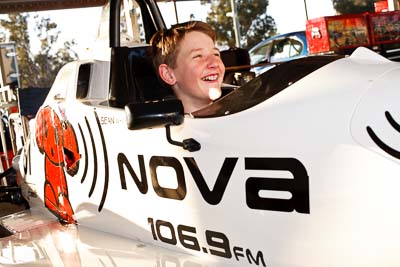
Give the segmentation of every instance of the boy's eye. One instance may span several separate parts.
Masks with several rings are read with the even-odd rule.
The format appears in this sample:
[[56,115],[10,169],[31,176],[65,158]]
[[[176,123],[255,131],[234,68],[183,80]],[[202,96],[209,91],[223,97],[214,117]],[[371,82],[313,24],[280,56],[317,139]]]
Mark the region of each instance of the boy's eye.
[[201,58],[203,56],[200,54],[196,54],[192,57],[195,58]]

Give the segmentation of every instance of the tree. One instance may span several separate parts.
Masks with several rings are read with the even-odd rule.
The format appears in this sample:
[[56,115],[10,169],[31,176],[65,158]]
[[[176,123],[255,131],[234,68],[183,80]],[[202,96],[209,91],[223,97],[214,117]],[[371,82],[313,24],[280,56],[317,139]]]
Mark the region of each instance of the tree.
[[340,14],[351,14],[369,12],[374,12],[375,8],[374,7],[374,3],[378,0],[332,0],[333,6],[336,11]]
[[11,42],[15,42],[17,45],[16,49],[21,83],[22,88],[27,85],[27,80],[29,77],[36,78],[34,74],[34,65],[33,60],[30,54],[30,42],[27,25],[27,21],[29,17],[28,14],[8,14],[8,20],[1,20],[0,25],[10,33],[9,40]]
[[[267,7],[270,1],[266,0],[235,0],[239,22],[239,29],[241,37],[240,43],[243,48],[250,48],[262,40],[276,34],[276,25],[274,20],[271,16],[267,15]],[[211,9],[206,20],[216,31],[218,45],[233,47],[235,46],[235,38],[233,18],[225,15],[232,11],[231,8],[230,0],[211,0]],[[202,4],[209,3],[207,0],[202,0]]]
[[28,27],[29,13],[13,13],[8,15],[8,19],[1,19],[0,24],[9,34],[9,41],[16,43],[17,60],[20,76],[21,88],[32,87],[40,87],[47,88],[51,86],[54,79],[60,68],[65,64],[78,58],[77,54],[70,48],[75,44],[74,40],[65,42],[63,47],[56,50],[54,48],[60,33],[57,29],[57,24],[50,21],[50,18],[39,18],[36,14],[34,17],[35,25],[35,31],[40,41],[40,51],[34,55],[31,51],[31,45]]

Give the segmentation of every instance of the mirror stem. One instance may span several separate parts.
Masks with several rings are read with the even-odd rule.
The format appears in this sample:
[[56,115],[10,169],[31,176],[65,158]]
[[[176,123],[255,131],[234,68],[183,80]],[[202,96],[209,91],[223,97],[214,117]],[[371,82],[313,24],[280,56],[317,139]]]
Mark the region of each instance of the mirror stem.
[[169,143],[173,145],[180,146],[184,149],[189,151],[190,152],[194,152],[200,150],[201,146],[201,144],[194,139],[192,138],[186,139],[182,141],[184,142],[180,142],[172,140],[171,135],[170,125],[166,125],[166,136]]

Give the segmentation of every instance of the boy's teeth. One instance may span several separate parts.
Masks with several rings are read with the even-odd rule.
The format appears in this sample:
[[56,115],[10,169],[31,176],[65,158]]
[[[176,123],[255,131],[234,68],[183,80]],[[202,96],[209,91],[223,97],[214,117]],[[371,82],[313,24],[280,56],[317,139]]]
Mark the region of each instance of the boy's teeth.
[[212,81],[217,80],[218,76],[216,75],[211,75],[213,76],[208,76],[203,78],[202,80],[207,81]]

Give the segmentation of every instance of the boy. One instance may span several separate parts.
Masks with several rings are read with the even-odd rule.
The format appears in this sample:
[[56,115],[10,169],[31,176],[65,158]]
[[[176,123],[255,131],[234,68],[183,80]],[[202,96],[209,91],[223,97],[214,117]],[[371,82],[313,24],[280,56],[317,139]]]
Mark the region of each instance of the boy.
[[185,113],[191,113],[209,104],[214,100],[221,96],[221,85],[224,77],[225,67],[221,59],[219,50],[215,46],[216,39],[214,30],[206,23],[199,21],[192,21],[175,25],[168,29],[156,33],[150,41],[154,67],[159,78],[171,87],[175,94],[182,102],[184,107]]

